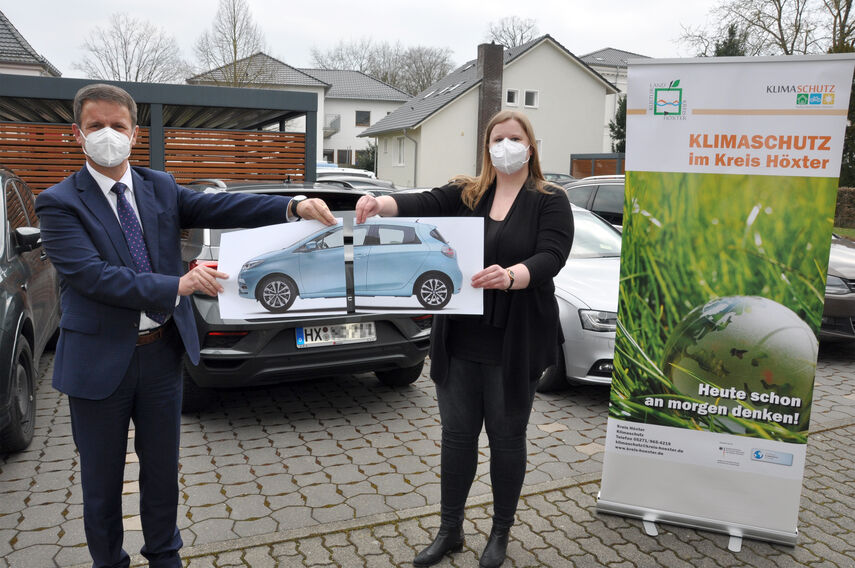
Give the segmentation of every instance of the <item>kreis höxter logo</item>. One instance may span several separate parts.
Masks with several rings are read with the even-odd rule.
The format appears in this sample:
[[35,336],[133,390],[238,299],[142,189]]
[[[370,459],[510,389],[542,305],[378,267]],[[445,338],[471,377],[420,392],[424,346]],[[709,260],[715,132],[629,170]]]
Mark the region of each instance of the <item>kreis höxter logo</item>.
[[680,81],[675,79],[665,88],[656,88],[654,91],[654,115],[680,115],[682,112],[682,89],[678,88]]

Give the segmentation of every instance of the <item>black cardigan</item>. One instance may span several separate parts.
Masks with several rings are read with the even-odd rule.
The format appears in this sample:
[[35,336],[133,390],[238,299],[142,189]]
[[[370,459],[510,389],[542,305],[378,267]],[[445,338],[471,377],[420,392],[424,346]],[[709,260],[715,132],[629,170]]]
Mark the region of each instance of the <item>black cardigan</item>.
[[[521,262],[528,268],[531,279],[527,288],[509,291],[485,290],[485,305],[491,302],[502,304],[494,313],[503,314],[502,321],[484,322],[505,329],[502,357],[505,409],[512,413],[526,410],[533,382],[538,379],[543,370],[556,362],[557,348],[563,341],[558,318],[558,307],[554,295],[553,278],[566,262],[572,243],[574,230],[571,208],[566,195],[561,189],[553,189],[553,193],[540,193],[527,183],[519,193],[506,216],[499,234],[500,246],[495,258],[486,263],[508,267]],[[454,183],[427,192],[393,195],[400,216],[411,217],[440,216],[488,216],[495,193],[495,185],[491,186],[472,211],[461,200],[461,187]],[[431,363],[431,378],[439,384],[445,380],[448,369],[447,330],[448,316],[436,315],[433,322],[430,351]]]

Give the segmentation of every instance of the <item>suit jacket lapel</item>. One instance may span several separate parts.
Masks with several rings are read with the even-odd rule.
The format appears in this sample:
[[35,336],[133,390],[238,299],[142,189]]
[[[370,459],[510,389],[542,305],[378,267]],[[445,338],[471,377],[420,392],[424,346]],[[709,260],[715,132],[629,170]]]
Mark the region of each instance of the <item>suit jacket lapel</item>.
[[133,268],[134,264],[124,234],[119,224],[118,219],[100,188],[88,171],[85,165],[76,175],[76,185],[80,193],[81,199],[104,228],[118,255],[126,266]]
[[132,175],[137,208],[139,213],[143,230],[144,236],[150,259],[153,273],[157,271],[159,257],[158,236],[158,221],[153,183],[144,179],[132,169]]

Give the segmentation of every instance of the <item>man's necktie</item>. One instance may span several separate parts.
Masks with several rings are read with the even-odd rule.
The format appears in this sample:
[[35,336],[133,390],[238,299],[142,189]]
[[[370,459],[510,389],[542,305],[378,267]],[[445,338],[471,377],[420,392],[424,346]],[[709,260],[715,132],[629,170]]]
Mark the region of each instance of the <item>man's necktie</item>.
[[[152,272],[150,260],[140,224],[133,209],[127,199],[125,192],[128,188],[125,184],[117,181],[111,189],[117,196],[117,209],[118,217],[134,262],[137,273]],[[159,324],[163,324],[167,318],[167,314],[163,312],[146,311],[146,315]]]

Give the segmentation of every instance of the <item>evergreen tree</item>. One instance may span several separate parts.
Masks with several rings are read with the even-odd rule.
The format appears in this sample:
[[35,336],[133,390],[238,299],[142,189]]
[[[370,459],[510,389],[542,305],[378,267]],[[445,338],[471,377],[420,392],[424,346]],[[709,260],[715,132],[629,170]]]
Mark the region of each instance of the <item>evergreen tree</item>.
[[623,96],[619,96],[618,105],[614,118],[609,123],[610,136],[612,140],[612,152],[626,152],[626,95]]
[[721,40],[716,40],[714,50],[714,56],[742,56],[746,55],[746,37],[745,33],[739,31],[737,24],[731,23],[727,29],[727,34],[725,38]]

